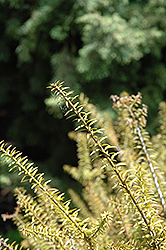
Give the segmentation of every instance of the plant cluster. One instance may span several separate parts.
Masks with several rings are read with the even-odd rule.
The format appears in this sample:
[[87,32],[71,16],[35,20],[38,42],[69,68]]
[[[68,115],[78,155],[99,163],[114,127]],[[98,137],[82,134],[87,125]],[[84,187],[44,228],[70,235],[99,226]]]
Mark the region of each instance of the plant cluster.
[[159,133],[151,138],[146,129],[147,108],[142,102],[142,97],[140,93],[130,96],[124,91],[120,97],[115,95],[110,97],[113,102],[113,107],[117,113],[117,120],[113,122],[108,112],[101,112],[93,105],[88,102],[88,98],[82,94],[76,95],[61,83],[57,81],[49,86],[51,92],[61,103],[66,118],[72,118],[76,126],[75,131],[69,133],[69,137],[75,141],[77,145],[78,167],[73,167],[65,164],[64,169],[83,186],[81,195],[69,188],[72,201],[77,208],[71,208],[71,200],[65,200],[64,194],[56,188],[52,188],[49,180],[44,180],[44,174],[38,172],[38,168],[11,145],[7,146],[3,140],[0,144],[0,152],[3,161],[9,164],[9,171],[16,171],[22,177],[21,181],[30,183],[35,196],[29,195],[23,187],[14,189],[17,202],[15,213],[11,215],[3,214],[4,220],[12,217],[24,239],[20,248],[16,243],[8,244],[8,240],[0,238],[0,249],[7,249],[14,250],[23,248],[28,249],[63,249],[74,250],[79,249],[104,250],[159,249],[166,249],[166,237],[165,233],[166,221],[166,206],[165,202],[166,196],[165,180],[166,176],[165,167],[166,138],[165,117],[166,105],[163,101],[160,105],[159,118],[160,124]]

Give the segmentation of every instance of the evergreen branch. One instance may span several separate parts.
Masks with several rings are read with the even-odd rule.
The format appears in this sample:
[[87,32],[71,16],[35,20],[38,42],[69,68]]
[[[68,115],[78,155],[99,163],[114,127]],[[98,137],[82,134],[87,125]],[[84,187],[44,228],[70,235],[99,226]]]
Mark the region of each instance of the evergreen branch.
[[62,96],[67,104],[68,107],[70,107],[70,112],[73,111],[77,117],[77,121],[82,123],[92,139],[93,139],[94,143],[98,148],[99,149],[102,156],[108,160],[120,182],[122,187],[124,188],[129,195],[136,208],[141,216],[148,230],[150,235],[155,238],[155,233],[152,229],[147,219],[145,214],[136,200],[126,181],[126,179],[122,177],[115,163],[113,162],[116,160],[110,158],[110,156],[108,152],[102,144],[100,140],[97,136],[96,133],[100,130],[94,129],[93,129],[89,123],[87,121],[87,116],[88,116],[85,112],[81,111],[81,113],[77,107],[78,105],[73,104],[72,99],[73,98],[69,95],[73,93],[74,92],[65,92],[63,89],[62,84],[64,84],[58,81],[55,83],[48,87],[51,88],[52,93],[55,90],[54,94],[57,94]]
[[[137,133],[138,136],[141,143],[142,148],[147,161],[154,181],[157,192],[159,196],[164,213],[166,212],[165,201],[165,200],[160,187],[157,176],[155,173],[154,167],[151,161],[150,156],[147,150],[147,148],[142,135],[140,127],[134,112],[132,111],[132,107],[135,105],[138,100],[136,97],[132,104],[128,105],[128,103],[122,98],[120,98],[116,96],[112,96],[112,98],[116,103],[119,102],[127,109],[132,119],[132,123],[134,128],[136,129]],[[139,92],[138,94],[138,98],[141,98],[141,94]],[[145,108],[143,106],[144,110],[143,109],[142,113],[145,112]]]
[[[20,215],[16,214],[16,213],[13,215],[18,227],[21,226],[24,232],[28,237],[31,236],[31,238],[36,237],[40,242],[40,238],[44,243],[49,245],[49,247],[57,245],[57,244],[61,246],[61,248],[65,250],[66,249],[63,245],[61,241],[62,237],[64,238],[62,239],[68,238],[62,232],[57,225],[55,221],[52,217],[55,216],[53,213],[51,218],[50,217],[44,209],[46,208],[41,206],[36,202],[34,201],[32,197],[28,194],[28,195],[25,194],[25,190],[21,188],[16,188],[15,191],[15,195],[16,193],[18,202],[17,200],[18,205],[20,208],[21,212],[25,211],[25,215],[27,219],[28,216],[28,223],[26,220],[26,227],[24,221],[23,223],[24,217],[21,221]],[[31,218],[29,218],[29,214]],[[53,222],[52,226],[51,222]],[[47,237],[47,242],[46,240]]]
[[[37,190],[42,190],[43,194],[45,194],[55,206],[58,210],[74,227],[83,237],[83,238],[92,250],[93,250],[93,245],[91,241],[91,240],[83,229],[82,229],[80,220],[76,216],[76,210],[73,214],[73,215],[74,216],[70,215],[70,212],[67,207],[63,206],[58,200],[58,198],[54,198],[54,192],[56,195],[57,191],[55,190],[51,191],[53,192],[49,192],[46,188],[47,183],[48,185],[48,181],[43,182],[44,178],[43,179],[43,174],[37,174],[38,169],[35,166],[34,168],[32,163],[27,163],[28,161],[27,157],[22,157],[21,159],[21,152],[15,150],[15,148],[11,149],[10,150],[11,146],[8,146],[6,149],[6,145],[3,140],[0,143],[0,152],[2,153],[1,157],[6,156],[6,159],[8,162],[10,158],[12,161],[9,166],[10,167],[11,167],[10,171],[17,168],[19,172],[19,175],[24,174],[23,178],[22,176],[22,181],[28,180],[25,177],[29,177],[29,182],[32,182],[32,189],[35,189],[34,192],[37,192]],[[61,195],[58,197],[61,198]]]

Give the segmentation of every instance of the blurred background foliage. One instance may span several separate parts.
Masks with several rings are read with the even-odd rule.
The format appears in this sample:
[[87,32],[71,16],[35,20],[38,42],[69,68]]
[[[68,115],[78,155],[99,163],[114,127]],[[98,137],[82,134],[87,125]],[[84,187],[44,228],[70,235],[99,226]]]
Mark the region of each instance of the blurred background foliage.
[[[135,94],[139,91],[143,94],[144,103],[149,106],[149,131],[154,134],[157,123],[156,117],[158,104],[165,99],[166,93],[166,0],[67,0],[0,0],[0,25],[1,29],[0,44],[0,139],[4,139],[28,155],[31,160],[36,162],[43,171],[55,178],[59,185],[64,186],[62,165],[67,163],[76,166],[75,144],[68,138],[67,133],[73,129],[73,125],[70,121],[66,122],[64,117],[62,108],[46,89],[49,83],[55,80],[62,80],[78,93],[83,92],[90,97],[91,102],[112,113],[109,97],[112,94],[119,94],[123,91]],[[0,179],[2,184],[12,185],[9,179],[3,171]],[[0,165],[1,172],[3,167]]]

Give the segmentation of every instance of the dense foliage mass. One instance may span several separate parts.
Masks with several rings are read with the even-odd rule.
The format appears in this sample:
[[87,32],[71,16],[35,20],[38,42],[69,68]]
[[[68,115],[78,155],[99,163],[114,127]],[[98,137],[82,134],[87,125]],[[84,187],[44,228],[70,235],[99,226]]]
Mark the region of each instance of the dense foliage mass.
[[166,223],[166,189],[165,185],[166,177],[165,163],[166,141],[166,129],[165,125],[166,113],[166,102],[160,103],[159,118],[160,125],[159,133],[151,138],[146,130],[147,112],[147,106],[142,103],[141,93],[130,96],[124,91],[120,96],[112,95],[113,106],[117,113],[117,120],[114,124],[108,112],[101,112],[93,105],[89,103],[88,98],[83,95],[74,95],[71,90],[58,81],[49,86],[52,93],[61,103],[66,118],[71,118],[76,125],[75,130],[68,135],[77,142],[78,167],[65,165],[64,169],[76,180],[82,184],[82,191],[81,195],[69,188],[69,192],[77,208],[71,209],[71,200],[65,200],[64,195],[56,188],[51,187],[50,180],[44,180],[44,173],[39,173],[37,167],[11,145],[7,145],[4,141],[0,141],[0,155],[3,162],[7,163],[10,171],[15,171],[22,177],[21,182],[29,182],[36,196],[28,194],[24,188],[15,188],[17,206],[14,214],[2,214],[4,221],[12,217],[24,239],[20,248],[15,242],[9,244],[7,239],[0,237],[0,248],[14,250],[23,249],[59,249],[78,249],[83,250],[87,249],[96,250],[100,249],[125,250],[143,250],[166,249],[166,235],[165,231]]
[[[119,94],[123,89],[131,93],[136,93],[141,90],[145,103],[149,104],[152,129],[156,126],[156,116],[157,104],[165,98],[166,83],[166,69],[165,65],[166,43],[166,24],[165,20],[166,10],[166,2],[162,0],[149,0],[144,1],[134,0],[104,0],[70,0],[66,1],[56,0],[47,1],[41,0],[37,1],[17,0],[0,0],[0,24],[1,28],[0,49],[0,103],[1,109],[0,113],[1,123],[0,137],[5,138],[10,142],[15,143],[34,160],[41,161],[49,168],[54,160],[56,151],[56,160],[55,173],[58,173],[57,168],[64,163],[64,158],[61,154],[62,149],[69,158],[72,152],[64,146],[69,142],[61,135],[68,132],[71,128],[65,128],[63,119],[54,121],[49,116],[44,109],[45,88],[50,80],[61,79],[70,83],[70,86],[78,92],[83,90],[95,103],[96,99],[102,108],[108,108],[108,93]],[[63,118],[56,106],[55,118]],[[61,128],[59,132],[55,137],[56,128]],[[46,101],[50,110],[50,101]],[[71,156],[70,162],[74,163]]]

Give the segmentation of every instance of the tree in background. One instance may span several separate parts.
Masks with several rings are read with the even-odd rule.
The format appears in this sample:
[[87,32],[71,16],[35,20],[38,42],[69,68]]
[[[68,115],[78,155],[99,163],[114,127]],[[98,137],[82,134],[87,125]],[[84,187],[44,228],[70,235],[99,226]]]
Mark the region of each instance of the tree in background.
[[[145,102],[150,105],[152,110],[159,101],[164,98],[166,87],[165,49],[166,35],[166,24],[165,20],[166,12],[166,5],[165,1],[116,1],[90,1],[86,0],[84,7],[84,13],[76,21],[82,25],[82,36],[83,45],[79,51],[79,54],[77,67],[80,73],[82,73],[86,81],[90,83],[94,91],[100,93],[101,89],[105,89],[107,93],[114,92],[118,92],[125,90],[130,92],[141,91],[143,93]],[[97,81],[98,87],[95,86]],[[88,84],[87,89],[90,88]]]

